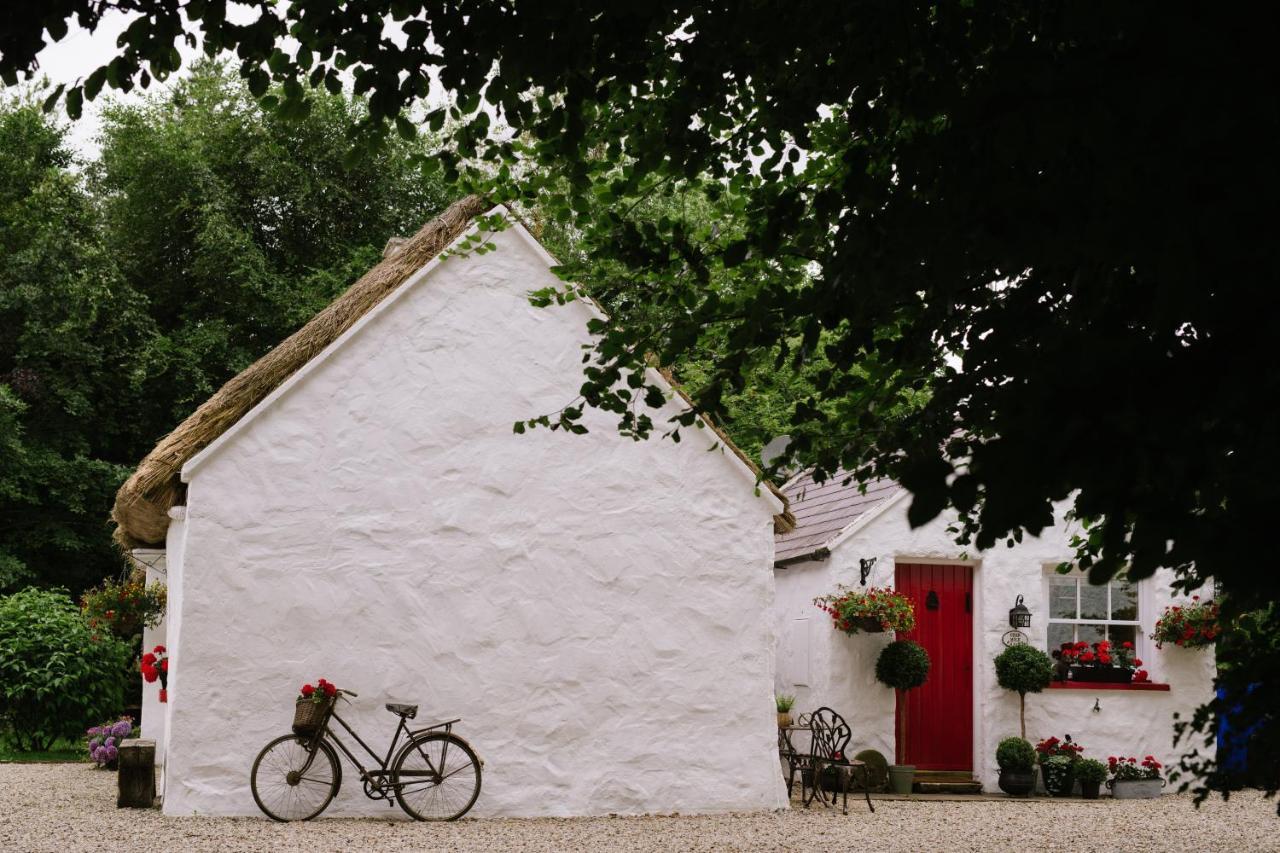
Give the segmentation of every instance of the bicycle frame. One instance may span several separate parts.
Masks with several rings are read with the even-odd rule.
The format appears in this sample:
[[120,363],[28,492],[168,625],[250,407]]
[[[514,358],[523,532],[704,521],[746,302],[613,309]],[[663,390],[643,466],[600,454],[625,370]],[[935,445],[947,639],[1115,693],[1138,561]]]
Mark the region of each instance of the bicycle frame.
[[[412,782],[403,782],[393,785],[384,781],[399,754],[396,748],[403,734],[406,738],[400,750],[408,749],[416,735],[436,729],[442,729],[444,733],[451,733],[452,725],[457,719],[447,721],[418,729],[410,729],[405,717],[401,716],[385,757],[381,758],[337,712],[336,704],[309,743],[311,754],[301,772],[305,773],[319,751],[319,743],[326,739],[338,748],[359,771],[361,780],[380,792],[382,796],[375,796],[367,787],[366,795],[377,800],[385,797],[387,788],[399,789]],[[366,768],[355,754],[337,735],[330,725],[331,720],[336,720],[364,750],[376,765],[376,769]],[[423,753],[428,770],[403,770],[401,776],[425,777],[433,783],[439,783],[442,776],[429,757]],[[440,757],[443,767],[447,754],[447,741]]]

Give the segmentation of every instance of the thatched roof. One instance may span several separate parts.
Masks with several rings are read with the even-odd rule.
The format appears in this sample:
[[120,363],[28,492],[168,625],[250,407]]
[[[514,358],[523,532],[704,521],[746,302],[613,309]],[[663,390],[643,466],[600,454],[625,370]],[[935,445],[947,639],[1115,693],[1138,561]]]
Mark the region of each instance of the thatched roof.
[[[125,549],[164,542],[169,523],[169,509],[183,498],[180,473],[184,464],[225,432],[290,377],[443,250],[466,230],[472,220],[492,205],[475,195],[460,199],[399,246],[300,329],[232,379],[168,435],[141,462],[135,472],[118,491],[111,515],[117,526],[114,538]],[[782,532],[794,526],[794,519],[786,509],[786,497],[770,482],[767,486],[784,504],[784,512],[775,517],[775,530]],[[727,446],[755,472],[756,467],[719,429],[711,425]]]

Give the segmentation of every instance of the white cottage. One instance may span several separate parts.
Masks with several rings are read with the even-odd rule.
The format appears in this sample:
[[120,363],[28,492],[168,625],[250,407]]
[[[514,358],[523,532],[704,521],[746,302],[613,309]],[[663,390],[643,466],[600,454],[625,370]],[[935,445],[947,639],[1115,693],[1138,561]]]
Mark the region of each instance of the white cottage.
[[[484,785],[474,816],[534,816],[770,809],[786,804],[775,744],[772,566],[775,526],[788,524],[783,500],[757,483],[751,466],[712,429],[690,431],[683,443],[621,439],[610,417],[588,410],[585,437],[543,430],[513,435],[513,421],[556,411],[576,398],[592,306],[581,300],[553,310],[530,307],[528,292],[556,284],[551,258],[519,223],[490,237],[495,252],[447,256],[487,206],[469,197],[423,229],[293,337],[233,380],[156,448],[120,493],[114,515],[126,546],[162,548],[170,593],[166,630],[171,659],[168,705],[157,706],[155,685],[148,686],[143,728],[163,741],[165,814],[258,815],[248,787],[251,761],[267,740],[288,730],[298,685],[322,677],[361,694],[350,715],[357,729],[383,746],[396,720],[381,708],[387,700],[422,704],[417,723],[451,717],[485,760]],[[350,780],[327,814],[400,814],[364,798]]]
[[[1167,647],[1159,651],[1148,637],[1164,608],[1175,601],[1168,572],[1131,584],[1116,580],[1106,587],[1091,587],[1081,573],[1062,576],[1054,568],[1072,558],[1071,531],[1063,522],[1014,546],[978,553],[959,546],[947,528],[957,520],[946,514],[915,530],[907,523],[908,493],[890,481],[871,483],[863,494],[856,484],[844,485],[839,477],[820,485],[803,473],[784,487],[797,523],[794,530],[777,536],[775,616],[780,634],[777,691],[797,695],[797,712],[828,705],[846,717],[853,730],[850,750],[877,749],[890,761],[916,765],[917,777],[945,782],[976,781],[987,791],[996,791],[995,746],[1005,737],[1019,734],[1018,696],[997,686],[992,659],[1003,650],[1011,609],[1020,595],[1033,615],[1026,641],[1048,652],[1069,640],[1133,642],[1153,683],[1140,685],[1055,683],[1046,692],[1027,696],[1027,736],[1032,741],[1068,734],[1086,748],[1085,756],[1105,761],[1108,755],[1154,755],[1166,762],[1174,759],[1173,714],[1187,715],[1212,696],[1213,652]],[[918,625],[910,637],[926,647],[933,665],[926,685],[908,694],[907,743],[896,743],[895,692],[874,680],[874,661],[893,635],[840,633],[812,601],[838,586],[891,586],[912,598]]]

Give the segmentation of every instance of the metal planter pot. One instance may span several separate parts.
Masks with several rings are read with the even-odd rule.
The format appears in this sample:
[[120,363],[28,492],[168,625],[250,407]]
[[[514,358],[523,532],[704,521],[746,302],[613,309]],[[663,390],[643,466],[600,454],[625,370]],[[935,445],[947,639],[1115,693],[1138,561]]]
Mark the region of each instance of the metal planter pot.
[[913,785],[915,769],[915,765],[890,765],[888,771],[890,786],[893,793],[898,794],[911,794]]
[[1112,791],[1113,797],[1117,799],[1148,799],[1160,797],[1162,787],[1165,785],[1165,780],[1161,778],[1155,779],[1125,780],[1110,780],[1106,783]]

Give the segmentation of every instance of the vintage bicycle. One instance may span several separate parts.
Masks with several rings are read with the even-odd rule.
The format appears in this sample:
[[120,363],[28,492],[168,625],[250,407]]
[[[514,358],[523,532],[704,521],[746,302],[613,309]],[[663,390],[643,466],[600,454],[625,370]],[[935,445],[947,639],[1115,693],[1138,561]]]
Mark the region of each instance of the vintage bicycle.
[[[300,701],[297,705],[293,733],[273,739],[260,751],[251,768],[251,789],[256,803],[268,817],[281,822],[314,819],[330,804],[342,786],[342,769],[339,750],[359,772],[365,795],[374,800],[396,801],[409,816],[422,821],[452,821],[466,814],[478,798],[481,787],[482,762],[467,741],[451,731],[458,718],[411,730],[408,721],[417,717],[418,705],[389,703],[384,707],[400,719],[385,756],[380,757],[335,710],[339,698],[348,703],[359,694],[338,688],[333,696],[322,702]],[[367,768],[329,725],[335,720],[374,761]]]

